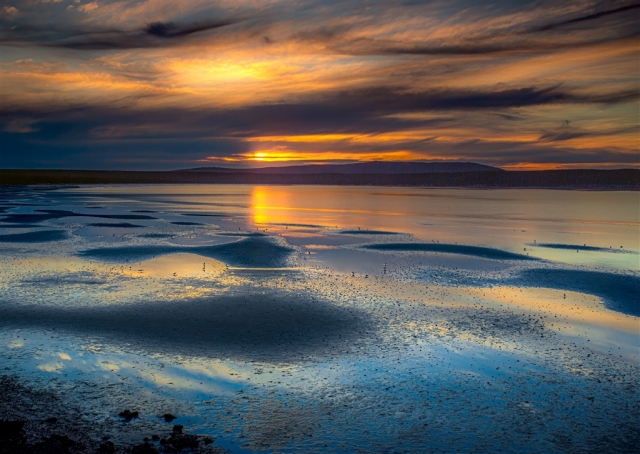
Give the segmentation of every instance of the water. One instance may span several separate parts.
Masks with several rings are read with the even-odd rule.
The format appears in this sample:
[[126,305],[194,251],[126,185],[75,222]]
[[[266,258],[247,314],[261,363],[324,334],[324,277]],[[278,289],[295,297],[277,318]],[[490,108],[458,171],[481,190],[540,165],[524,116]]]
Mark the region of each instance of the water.
[[[0,368],[37,387],[53,390],[83,415],[77,424],[130,444],[169,425],[157,416],[172,411],[188,431],[216,436],[216,444],[234,452],[432,452],[457,450],[504,452],[631,451],[639,444],[640,400],[638,396],[640,289],[639,192],[435,189],[366,187],[186,186],[124,186],[4,190],[0,204],[0,346]],[[139,410],[141,417],[124,425],[117,415],[125,407]]]

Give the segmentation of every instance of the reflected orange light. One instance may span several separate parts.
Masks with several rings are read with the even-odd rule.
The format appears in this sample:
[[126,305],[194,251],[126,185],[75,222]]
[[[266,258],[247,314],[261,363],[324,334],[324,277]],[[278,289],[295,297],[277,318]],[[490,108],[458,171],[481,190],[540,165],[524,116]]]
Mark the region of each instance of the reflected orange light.
[[274,223],[285,223],[292,222],[291,216],[286,209],[281,207],[288,207],[292,205],[291,201],[292,191],[281,191],[276,188],[258,186],[253,189],[251,195],[251,211],[253,220],[255,225]]
[[356,201],[346,202],[336,201],[336,192],[327,191],[325,200],[318,192],[311,191],[317,198],[304,196],[309,190],[303,189],[293,192],[290,187],[264,186],[257,186],[252,189],[250,215],[257,227],[262,227],[266,224],[318,224],[336,226],[344,222],[358,222],[359,215],[395,216],[402,217],[405,213],[401,211],[393,211],[396,207],[392,205],[381,206],[377,204],[373,206],[366,206]]

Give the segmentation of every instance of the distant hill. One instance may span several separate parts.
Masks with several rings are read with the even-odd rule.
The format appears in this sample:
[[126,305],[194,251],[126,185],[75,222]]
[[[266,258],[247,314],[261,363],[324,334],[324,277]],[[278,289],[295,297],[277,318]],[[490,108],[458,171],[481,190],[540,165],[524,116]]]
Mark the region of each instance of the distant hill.
[[404,173],[282,173],[278,174],[240,171],[173,171],[110,171],[19,169],[2,169],[0,173],[0,186],[32,184],[212,184],[334,185],[447,187],[502,188],[547,188],[570,189],[611,190],[640,190],[640,169],[603,170],[576,169],[571,170],[521,171],[499,171]]
[[316,164],[278,167],[268,167],[248,169],[236,169],[213,167],[205,167],[181,170],[178,172],[202,172],[225,173],[281,174],[404,174],[449,173],[495,171],[505,171],[503,169],[470,162],[399,162],[375,161],[362,163],[346,164],[336,164],[326,165]]

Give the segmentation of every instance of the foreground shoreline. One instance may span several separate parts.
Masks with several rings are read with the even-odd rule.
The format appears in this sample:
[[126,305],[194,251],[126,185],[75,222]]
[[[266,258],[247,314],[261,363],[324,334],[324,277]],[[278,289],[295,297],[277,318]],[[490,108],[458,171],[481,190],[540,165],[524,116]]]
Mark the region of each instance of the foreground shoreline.
[[[148,431],[141,428],[138,434],[139,442],[125,443],[112,441],[107,429],[94,421],[88,422],[81,410],[69,406],[64,397],[46,389],[33,388],[22,383],[19,376],[1,374],[0,379],[0,454],[27,454],[44,452],[53,454],[82,453],[116,454],[146,454],[187,451],[198,454],[221,454],[227,451],[214,445],[215,438],[184,433],[182,425],[168,425],[164,430]],[[123,426],[137,417],[137,411],[133,417],[123,412],[121,416]],[[165,421],[170,422],[174,415],[168,415]]]
[[497,188],[599,190],[640,190],[640,170],[634,169],[608,170],[565,170],[494,172],[421,173],[407,174],[346,174],[342,173],[310,174],[279,174],[243,172],[151,171],[51,170],[0,169],[0,185],[87,184],[249,184],[272,185],[316,185],[361,186],[410,186],[444,188],[471,188],[484,189]]

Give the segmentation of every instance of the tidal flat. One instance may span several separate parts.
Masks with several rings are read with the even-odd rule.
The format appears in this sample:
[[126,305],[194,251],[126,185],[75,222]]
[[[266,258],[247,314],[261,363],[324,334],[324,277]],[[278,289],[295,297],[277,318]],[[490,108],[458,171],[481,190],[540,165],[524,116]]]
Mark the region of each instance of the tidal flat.
[[637,452],[640,438],[640,193],[619,191],[496,190],[315,186],[189,185],[126,186],[12,187],[0,192],[0,420],[21,421],[28,445],[59,444],[70,452],[155,452],[311,452]]

